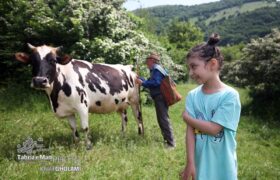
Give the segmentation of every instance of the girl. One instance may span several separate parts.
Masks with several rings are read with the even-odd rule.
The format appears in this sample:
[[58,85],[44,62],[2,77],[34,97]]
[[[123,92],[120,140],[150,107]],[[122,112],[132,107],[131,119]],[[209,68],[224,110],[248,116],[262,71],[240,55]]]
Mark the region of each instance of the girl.
[[187,124],[186,143],[187,155],[186,164],[187,164],[181,174],[182,178],[186,180],[191,179],[206,180],[237,180],[237,174],[236,142],[235,138],[240,115],[241,107],[238,92],[221,81],[219,77],[220,71],[223,64],[223,57],[219,49],[216,45],[219,41],[219,34],[213,34],[209,39],[207,43],[199,45],[191,49],[187,56],[187,64],[189,68],[189,76],[193,79],[200,85],[188,93],[186,100],[186,108],[182,115],[183,119]]

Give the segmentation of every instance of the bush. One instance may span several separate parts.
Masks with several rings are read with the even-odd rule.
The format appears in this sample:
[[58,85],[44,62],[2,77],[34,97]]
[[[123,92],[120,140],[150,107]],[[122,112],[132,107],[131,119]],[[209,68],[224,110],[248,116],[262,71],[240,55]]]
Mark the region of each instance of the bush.
[[280,31],[277,29],[273,29],[271,34],[268,35],[263,38],[253,39],[244,49],[244,54],[242,59],[234,62],[228,65],[229,66],[227,74],[223,77],[230,82],[235,84],[239,86],[249,88],[251,96],[253,97],[253,103],[255,110],[261,113],[266,112],[262,115],[272,115],[276,118],[279,114],[280,102],[280,95],[279,97],[280,89]]
[[135,64],[137,60],[141,64],[151,51],[157,51],[161,54],[168,69],[173,69],[173,61],[167,54],[166,50],[157,45],[151,44],[149,40],[139,31],[140,20],[122,8],[123,0],[108,1],[102,0],[78,0],[74,1],[64,0],[40,0],[36,1],[22,0],[9,0],[0,3],[0,11],[1,15],[0,20],[1,24],[0,29],[0,46],[5,48],[0,53],[1,79],[11,76],[17,77],[18,73],[23,71],[23,66],[17,63],[11,61],[15,52],[20,51],[28,51],[26,43],[28,42],[36,46],[44,44],[56,46],[63,46],[65,52],[71,54],[74,58],[83,59],[93,62],[102,62],[114,64]]

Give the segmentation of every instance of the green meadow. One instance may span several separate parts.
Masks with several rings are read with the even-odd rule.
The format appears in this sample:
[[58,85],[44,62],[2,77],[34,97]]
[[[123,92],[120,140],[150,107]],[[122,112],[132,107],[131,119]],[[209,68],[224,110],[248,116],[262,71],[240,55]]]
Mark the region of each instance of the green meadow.
[[[36,91],[28,87],[28,82],[23,85],[9,84],[0,86],[0,179],[105,179],[179,179],[178,173],[185,167],[185,146],[184,142],[186,124],[182,121],[181,114],[184,109],[184,100],[183,100],[170,108],[170,114],[177,144],[176,148],[172,150],[165,149],[162,142],[162,137],[156,119],[155,111],[152,105],[142,105],[145,130],[145,135],[140,137],[137,133],[137,126],[130,109],[127,130],[125,134],[121,134],[121,117],[116,113],[105,115],[100,115],[92,114],[90,117],[90,133],[92,137],[93,149],[89,151],[85,149],[83,141],[76,145],[73,142],[71,130],[66,119],[57,119],[52,112],[47,98],[43,92]],[[280,179],[280,145],[279,124],[269,123],[262,119],[255,117],[244,111],[240,120],[237,136],[238,147],[237,151],[238,157],[238,173],[239,179],[254,179],[259,180],[266,179],[273,180]],[[42,152],[38,152],[35,156],[44,155],[45,159],[41,160],[19,160],[17,151],[19,147],[29,136],[34,140],[41,138],[43,144],[48,151]],[[242,104],[245,108],[250,103],[250,99],[246,90],[242,89],[237,89],[240,93]],[[78,171],[51,171],[45,170],[50,167],[63,167],[79,167]],[[185,97],[188,91],[196,87],[196,85],[185,85],[178,85],[179,90]],[[47,158],[54,157],[53,161]]]

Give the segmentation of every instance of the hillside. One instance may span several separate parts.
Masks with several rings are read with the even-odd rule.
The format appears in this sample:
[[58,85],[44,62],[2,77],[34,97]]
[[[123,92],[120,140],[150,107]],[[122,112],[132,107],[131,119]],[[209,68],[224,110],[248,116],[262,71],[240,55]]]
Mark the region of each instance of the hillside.
[[277,7],[276,6],[276,2],[258,1],[260,2],[252,2],[246,3],[240,6],[231,7],[231,8],[224,9],[215,13],[205,20],[205,24],[208,25],[212,22],[218,21],[224,18],[230,18],[228,17],[239,15],[245,13],[252,12],[261,8]]
[[228,18],[222,18],[221,20],[212,22],[207,26],[204,27],[206,34],[210,34],[213,32],[219,32],[223,38],[221,42],[222,45],[231,44],[236,44],[240,42],[249,42],[251,38],[262,37],[270,33],[272,28],[280,27],[280,19],[275,17],[278,17],[280,13],[280,7],[263,8],[254,11],[246,13],[240,14],[235,15]]
[[[270,32],[271,29],[279,26],[280,22],[279,18],[275,18],[280,15],[280,3],[275,0],[266,1],[262,0],[221,0],[221,1],[199,5],[191,6],[182,6],[178,5],[172,6],[161,6],[150,8],[140,9],[133,12],[140,17],[144,11],[154,18],[158,20],[157,27],[157,33],[160,34],[166,30],[166,25],[176,18],[182,21],[191,21],[200,27],[206,33],[205,36],[208,36],[209,32],[217,31],[224,37],[230,37],[234,35],[236,29],[238,32],[245,32],[246,35],[235,38],[231,41],[227,40],[222,42],[222,44],[232,43],[247,42],[252,37],[265,35]],[[247,28],[249,25],[253,25],[257,29]],[[238,26],[234,26],[236,22]],[[246,20],[247,25],[243,20]]]

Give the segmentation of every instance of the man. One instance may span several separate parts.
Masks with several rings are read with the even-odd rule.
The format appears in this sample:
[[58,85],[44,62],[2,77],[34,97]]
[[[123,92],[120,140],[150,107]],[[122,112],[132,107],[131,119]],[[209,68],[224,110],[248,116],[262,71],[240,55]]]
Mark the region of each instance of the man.
[[162,95],[160,90],[160,86],[161,82],[167,73],[166,72],[159,63],[160,63],[160,56],[156,53],[151,53],[146,59],[146,64],[150,71],[150,78],[147,80],[141,77],[137,79],[137,83],[150,90],[150,94],[154,101],[156,110],[157,120],[161,130],[164,140],[166,148],[172,148],[176,147],[173,134],[173,130],[170,123],[168,112],[168,106],[165,101]]

